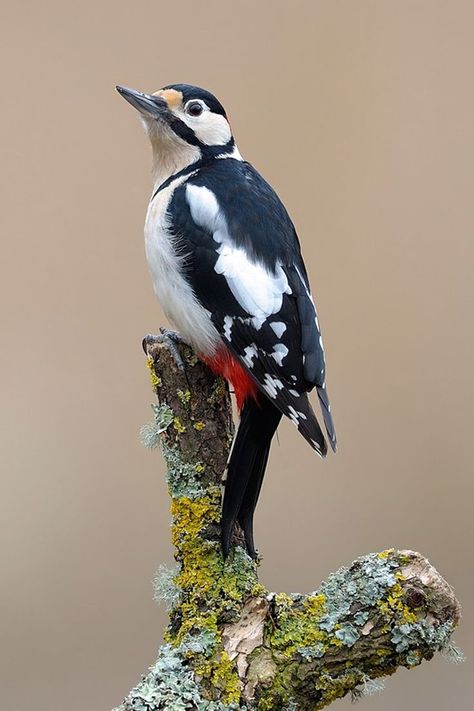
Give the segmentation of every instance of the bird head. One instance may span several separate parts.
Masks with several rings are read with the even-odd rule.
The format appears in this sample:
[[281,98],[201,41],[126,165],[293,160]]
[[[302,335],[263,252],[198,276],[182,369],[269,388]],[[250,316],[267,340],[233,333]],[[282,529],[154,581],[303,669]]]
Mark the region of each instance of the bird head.
[[223,107],[213,94],[196,86],[184,84],[172,84],[152,94],[148,94],[122,86],[117,86],[117,91],[137,110],[148,134],[153,149],[155,173],[162,179],[201,158],[232,152],[235,148],[230,126]]

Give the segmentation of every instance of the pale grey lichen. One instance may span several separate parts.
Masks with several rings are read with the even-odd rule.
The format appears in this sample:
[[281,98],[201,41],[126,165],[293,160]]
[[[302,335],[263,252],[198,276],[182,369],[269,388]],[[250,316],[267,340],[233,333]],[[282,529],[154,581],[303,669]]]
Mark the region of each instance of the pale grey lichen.
[[361,612],[357,612],[354,616],[354,620],[355,624],[361,627],[367,622],[370,616],[370,612],[368,611],[359,611]]
[[304,660],[310,662],[320,658],[325,654],[326,650],[326,646],[320,642],[312,646],[299,647],[297,651],[301,656]]
[[171,496],[175,498],[185,497],[191,499],[195,499],[206,495],[206,490],[203,486],[200,474],[202,470],[202,466],[199,462],[193,465],[187,463],[183,461],[175,447],[169,446],[163,441],[160,446],[167,465],[167,481]]
[[160,442],[160,436],[168,427],[173,421],[173,413],[170,407],[167,404],[159,405],[152,404],[151,406],[154,413],[154,417],[153,421],[143,425],[140,429],[139,435],[141,443],[147,448],[152,449],[156,448]]
[[356,702],[365,697],[375,695],[373,694],[381,693],[385,688],[384,682],[379,679],[372,679],[364,674],[361,683],[351,691],[351,701]]
[[252,581],[255,577],[255,562],[240,545],[235,547],[232,556],[227,559],[225,564],[226,568],[226,574],[232,577],[239,578],[239,579]]
[[189,634],[183,641],[180,646],[181,652],[185,654],[189,653],[194,654],[202,654],[207,657],[211,657],[215,650],[217,641],[217,637],[215,632],[211,630],[204,630],[196,635]]
[[160,565],[155,574],[153,580],[153,599],[158,602],[164,602],[167,610],[171,610],[174,606],[178,604],[180,600],[180,590],[175,582],[175,578],[180,568],[176,565],[170,568],[164,565]]
[[[369,615],[363,608],[370,608],[397,582],[393,570],[398,567],[398,562],[390,557],[381,557],[377,554],[372,554],[357,560],[350,569],[344,567],[329,576],[317,592],[326,596],[326,611],[319,623],[320,627],[327,632],[331,632],[350,615],[351,605],[355,599],[362,608],[354,619],[357,625],[363,626],[367,620]],[[350,646],[361,636],[351,624],[351,629],[344,629],[342,634],[345,639],[338,637],[343,641],[348,640]],[[354,573],[359,568],[358,573],[354,578]]]
[[423,619],[415,623],[408,623],[400,625],[394,628],[391,634],[391,639],[397,652],[402,652],[415,647],[423,643],[428,646],[434,651],[442,651],[449,643],[450,637],[453,633],[454,627],[452,622],[448,622],[435,626]]
[[160,655],[156,663],[151,667],[149,672],[142,680],[130,693],[124,703],[125,709],[137,711],[157,711],[164,708],[170,711],[184,711],[189,708],[199,708],[198,704],[202,701],[201,695],[192,670],[186,667],[178,649],[168,645],[163,645],[160,650]]
[[409,668],[417,666],[421,663],[423,658],[420,650],[411,650],[406,654],[405,659],[405,663]]
[[153,449],[160,445],[162,453],[167,465],[167,481],[172,497],[185,497],[193,499],[206,495],[206,491],[201,482],[200,472],[204,471],[200,461],[192,465],[183,462],[176,447],[167,445],[161,436],[171,424],[176,421],[172,409],[167,405],[162,405],[152,405],[154,420],[143,425],[140,429],[140,441],[147,449]]
[[450,639],[445,646],[441,651],[444,658],[449,662],[455,664],[463,663],[466,659],[464,654],[462,650]]
[[406,650],[418,640],[418,625],[407,623],[397,627],[392,631],[391,638],[392,642],[395,644],[395,648],[398,653]]
[[149,672],[142,680],[130,693],[124,701],[123,707],[124,711],[242,711],[247,711],[245,706],[241,706],[237,703],[225,704],[221,702],[206,699],[202,697],[200,687],[192,669],[184,657],[188,649],[186,644],[176,647],[166,644],[161,647],[159,657],[156,663],[150,668]]
[[340,640],[348,647],[353,646],[360,636],[359,632],[356,629],[351,623],[346,623],[342,625],[335,632],[335,636]]

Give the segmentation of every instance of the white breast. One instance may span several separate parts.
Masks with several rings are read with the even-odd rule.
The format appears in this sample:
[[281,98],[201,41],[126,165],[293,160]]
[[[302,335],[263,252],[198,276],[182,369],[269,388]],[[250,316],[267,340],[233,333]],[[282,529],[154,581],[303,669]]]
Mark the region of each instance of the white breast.
[[174,190],[190,176],[184,176],[177,179],[169,186],[159,192],[149,205],[145,223],[145,251],[155,293],[167,317],[183,336],[197,351],[205,355],[212,355],[220,342],[220,338],[210,319],[209,314],[198,301],[191,287],[182,275],[182,262],[184,254],[177,254],[174,237],[169,233],[169,223],[166,212]]

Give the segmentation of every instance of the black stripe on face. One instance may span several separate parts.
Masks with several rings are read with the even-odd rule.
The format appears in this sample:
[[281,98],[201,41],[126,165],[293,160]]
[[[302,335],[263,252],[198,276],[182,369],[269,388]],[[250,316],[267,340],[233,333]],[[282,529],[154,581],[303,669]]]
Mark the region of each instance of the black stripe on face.
[[170,112],[166,119],[169,126],[177,136],[187,143],[200,149],[203,158],[210,158],[220,155],[231,154],[236,144],[232,136],[226,144],[210,145],[201,142],[197,137],[195,133],[186,123]]
[[168,119],[168,124],[175,134],[187,143],[201,148],[203,144],[199,140],[196,136],[194,131],[184,122],[176,116],[171,113]]

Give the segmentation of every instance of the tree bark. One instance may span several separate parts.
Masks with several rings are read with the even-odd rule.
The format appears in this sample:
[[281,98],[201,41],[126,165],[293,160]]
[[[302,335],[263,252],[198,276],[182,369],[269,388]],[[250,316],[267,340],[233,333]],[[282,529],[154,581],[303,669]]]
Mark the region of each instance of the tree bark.
[[236,533],[232,555],[224,562],[220,548],[220,489],[233,435],[232,409],[227,385],[199,361],[188,346],[179,346],[186,369],[179,370],[167,348],[155,344],[149,350],[148,365],[159,404],[154,407],[154,422],[142,428],[142,439],[147,446],[160,445],[167,464],[167,480],[171,499],[172,537],[177,565],[174,571],[161,570],[156,583],[157,594],[170,604],[170,621],[156,662],[116,711],[167,711],[298,710],[318,710],[350,692],[354,695],[372,687],[372,680],[393,673],[400,666],[412,668],[450,646],[451,636],[460,619],[460,607],[450,586],[422,555],[417,552],[389,550],[367,555],[332,574],[316,591],[308,595],[271,594],[257,579],[258,563],[251,560],[245,552],[240,531]]

